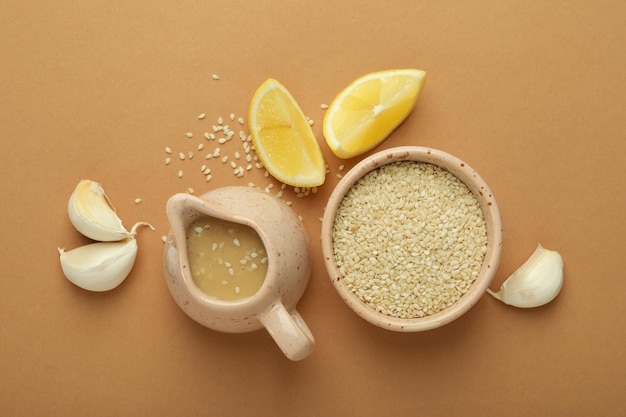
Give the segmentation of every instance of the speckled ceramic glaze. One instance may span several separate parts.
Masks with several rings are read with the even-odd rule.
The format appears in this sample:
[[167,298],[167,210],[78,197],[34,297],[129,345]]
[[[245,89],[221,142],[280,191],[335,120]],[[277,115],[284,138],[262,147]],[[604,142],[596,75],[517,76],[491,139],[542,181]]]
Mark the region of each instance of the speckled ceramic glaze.
[[[386,329],[407,332],[427,330],[442,326],[456,319],[466,312],[482,297],[492,280],[498,267],[502,248],[502,228],[499,210],[492,193],[487,185],[474,169],[456,157],[438,150],[421,147],[407,146],[384,150],[364,159],[349,171],[337,185],[330,197],[323,218],[321,239],[325,265],[336,290],[349,307],[360,316],[371,323]],[[435,314],[421,318],[407,319],[393,317],[380,313],[360,300],[344,283],[335,262],[332,237],[335,217],[341,201],[353,184],[370,171],[388,163],[409,160],[433,164],[447,170],[468,186],[479,202],[486,223],[487,239],[487,249],[479,275],[468,291],[452,306]]]
[[[308,238],[301,221],[292,209],[275,197],[260,190],[241,186],[217,188],[199,197],[187,194],[176,194],[167,201],[167,215],[172,227],[166,241],[164,255],[164,269],[167,285],[175,301],[186,314],[199,323],[214,330],[236,333],[251,331],[265,327],[288,358],[294,360],[303,359],[311,353],[314,345],[314,339],[308,327],[296,309],[296,304],[304,292],[308,282],[311,270]],[[187,227],[200,216],[210,216],[251,227],[258,233],[268,254],[268,271],[261,288],[252,296],[234,301],[225,301],[205,294],[194,283],[189,271],[186,241]]]

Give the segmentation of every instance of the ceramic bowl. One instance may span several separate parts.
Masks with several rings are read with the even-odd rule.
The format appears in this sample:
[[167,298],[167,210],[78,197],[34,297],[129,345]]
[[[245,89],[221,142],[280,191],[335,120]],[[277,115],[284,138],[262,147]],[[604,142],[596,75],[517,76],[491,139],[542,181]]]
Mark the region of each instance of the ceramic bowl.
[[[413,146],[404,146],[381,151],[364,159],[344,175],[331,194],[323,218],[321,240],[324,259],[329,276],[339,295],[354,312],[370,323],[389,330],[404,332],[422,331],[439,327],[451,322],[465,313],[483,296],[494,277],[499,263],[502,247],[502,228],[499,210],[492,193],[483,179],[466,163],[454,156],[439,150]],[[441,167],[455,176],[467,186],[478,201],[485,221],[487,236],[487,244],[485,256],[479,274],[467,292],[452,305],[443,310],[428,316],[417,318],[398,318],[383,314],[359,299],[351,289],[346,285],[336,264],[333,249],[333,228],[337,211],[343,199],[352,186],[367,173],[381,166],[398,161],[415,161],[428,163]]]

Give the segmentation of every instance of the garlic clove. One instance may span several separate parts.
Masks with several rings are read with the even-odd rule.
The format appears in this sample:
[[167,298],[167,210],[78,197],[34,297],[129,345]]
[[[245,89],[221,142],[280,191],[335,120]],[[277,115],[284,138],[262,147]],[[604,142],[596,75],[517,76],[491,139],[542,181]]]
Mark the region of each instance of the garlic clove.
[[123,282],[130,272],[134,264],[138,249],[136,238],[131,238],[123,241],[113,242],[100,242],[88,244],[69,251],[59,248],[61,266],[64,274],[69,281],[84,289],[92,291],[107,291],[113,289]]
[[78,231],[87,237],[99,241],[119,241],[133,236],[131,232],[128,232],[115,212],[113,207],[100,184],[94,181],[83,179],[79,183],[70,197],[68,204],[68,214],[71,222]]
[[539,244],[531,257],[510,276],[503,284],[498,292],[494,292],[489,289],[486,290],[490,295],[506,304],[522,308],[530,308],[542,306],[553,300],[559,293],[563,284],[563,260],[558,252],[545,249]]

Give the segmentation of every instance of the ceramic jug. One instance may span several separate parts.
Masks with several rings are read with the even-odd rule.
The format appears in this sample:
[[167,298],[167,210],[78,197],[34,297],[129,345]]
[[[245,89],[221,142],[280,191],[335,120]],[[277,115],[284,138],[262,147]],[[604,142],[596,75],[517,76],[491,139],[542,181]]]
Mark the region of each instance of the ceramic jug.
[[[167,202],[166,210],[171,229],[166,240],[164,252],[164,272],[168,288],[174,300],[187,315],[202,325],[218,331],[236,333],[253,331],[265,327],[285,355],[292,360],[300,360],[310,355],[315,342],[310,330],[296,309],[296,305],[306,289],[311,271],[309,242],[301,220],[292,209],[279,199],[259,189],[243,186],[230,186],[215,189],[198,197],[182,193],[173,195]],[[267,273],[259,290],[251,296],[233,301],[227,301],[204,293],[194,282],[190,272],[187,244],[187,236],[189,225],[201,216],[207,216],[250,227],[259,235],[267,254]]]

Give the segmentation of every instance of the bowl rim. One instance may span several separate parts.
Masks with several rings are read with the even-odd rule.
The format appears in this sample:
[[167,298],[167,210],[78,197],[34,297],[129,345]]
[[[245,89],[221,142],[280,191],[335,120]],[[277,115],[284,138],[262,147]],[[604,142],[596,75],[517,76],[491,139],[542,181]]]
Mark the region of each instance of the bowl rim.
[[[380,151],[365,158],[358,163],[343,176],[330,195],[322,220],[321,235],[322,252],[329,277],[340,297],[357,315],[376,326],[390,330],[402,332],[412,332],[433,329],[451,322],[467,312],[483,295],[492,281],[498,268],[502,250],[502,224],[499,209],[492,192],[486,183],[474,169],[465,162],[455,156],[443,151],[431,148],[418,146],[401,146]],[[412,161],[429,163],[441,167],[454,175],[467,186],[477,199],[483,213],[487,231],[487,249],[479,275],[469,289],[453,306],[434,314],[420,318],[399,318],[386,315],[377,311],[358,298],[344,283],[340,273],[335,264],[332,243],[332,232],[334,221],[339,205],[350,188],[364,175],[381,166],[400,161]]]

